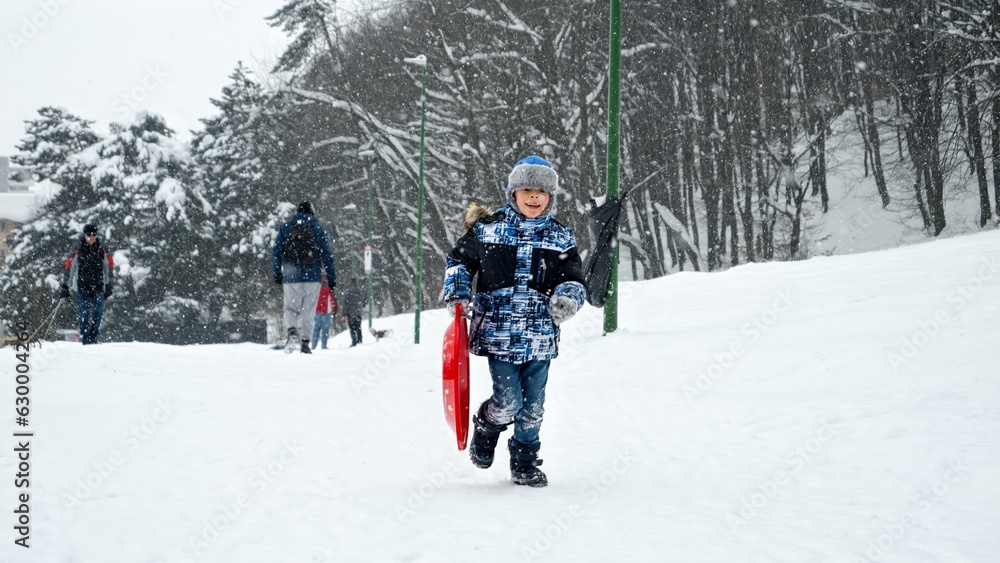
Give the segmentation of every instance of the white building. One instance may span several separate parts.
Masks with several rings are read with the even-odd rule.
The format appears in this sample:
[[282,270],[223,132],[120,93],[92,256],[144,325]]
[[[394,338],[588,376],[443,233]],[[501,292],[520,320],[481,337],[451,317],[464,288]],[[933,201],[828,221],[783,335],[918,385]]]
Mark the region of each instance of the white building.
[[11,164],[9,156],[0,156],[0,193],[19,192],[26,192],[33,181],[31,171],[29,168]]
[[30,219],[37,210],[39,201],[38,194],[30,189],[34,183],[32,177],[30,169],[12,164],[8,156],[0,156],[0,258],[9,254],[10,250],[7,239],[16,227]]

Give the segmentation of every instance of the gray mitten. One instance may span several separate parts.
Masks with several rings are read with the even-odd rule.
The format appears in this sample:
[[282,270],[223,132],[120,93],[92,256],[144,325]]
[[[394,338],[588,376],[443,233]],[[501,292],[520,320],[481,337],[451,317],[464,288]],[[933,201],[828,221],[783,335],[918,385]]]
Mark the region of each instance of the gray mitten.
[[455,315],[456,304],[461,304],[463,313],[464,316],[469,316],[469,312],[470,300],[466,298],[457,298],[459,299],[454,299],[447,302],[447,308],[451,317],[454,317]]
[[549,312],[555,324],[560,325],[564,322],[569,319],[577,312],[578,308],[575,302],[569,297],[562,295],[553,295],[550,300],[549,308]]

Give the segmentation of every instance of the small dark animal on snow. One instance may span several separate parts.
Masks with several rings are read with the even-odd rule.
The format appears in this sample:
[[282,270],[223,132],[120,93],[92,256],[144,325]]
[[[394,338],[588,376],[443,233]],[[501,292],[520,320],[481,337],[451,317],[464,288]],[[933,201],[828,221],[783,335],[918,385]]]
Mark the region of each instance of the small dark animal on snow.
[[385,338],[391,337],[392,333],[392,329],[378,330],[372,327],[373,328],[369,328],[369,331],[374,338],[378,341]]

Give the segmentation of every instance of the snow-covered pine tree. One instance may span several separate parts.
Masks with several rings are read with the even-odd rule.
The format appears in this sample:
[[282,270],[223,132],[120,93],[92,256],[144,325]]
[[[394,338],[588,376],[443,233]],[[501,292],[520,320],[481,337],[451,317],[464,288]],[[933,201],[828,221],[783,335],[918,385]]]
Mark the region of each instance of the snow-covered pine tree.
[[[18,227],[10,236],[12,252],[0,267],[0,321],[8,330],[16,323],[25,322],[36,328],[55,306],[57,289],[63,278],[63,259],[89,217],[78,212],[81,202],[87,199],[85,195],[72,189],[54,189],[52,199],[45,204],[36,218]],[[32,168],[35,179],[39,181],[53,181],[57,171],[74,155],[99,141],[100,137],[91,127],[92,122],[73,115],[61,108],[43,107],[38,110],[39,118],[26,121],[26,134],[16,147],[21,152],[12,156],[14,162]],[[72,326],[72,307],[65,307],[59,319],[63,326]]]
[[[89,222],[97,224],[104,241],[114,253],[117,268],[114,297],[106,311],[104,333],[109,339],[171,341],[171,335],[157,332],[162,326],[177,330],[186,325],[213,321],[201,300],[210,285],[204,257],[214,246],[208,221],[211,206],[191,180],[191,159],[188,147],[176,138],[160,116],[141,113],[131,125],[113,124],[110,137],[74,156],[57,172],[56,180],[66,187],[59,196],[76,200],[76,209],[70,213],[73,226]],[[62,237],[72,238],[79,229],[60,231]]]
[[277,27],[292,38],[292,42],[281,56],[274,69],[275,72],[298,72],[311,66],[317,58],[326,59],[333,74],[340,75],[342,70],[337,47],[338,28],[336,6],[336,0],[291,0],[266,19],[272,27]]
[[32,167],[36,182],[51,178],[59,167],[66,162],[70,156],[99,141],[101,136],[91,128],[93,122],[76,116],[61,108],[46,106],[38,110],[39,118],[25,121],[26,135],[16,147],[19,153],[12,155],[13,162],[25,166]]
[[[31,332],[35,330],[55,307],[58,298],[56,292],[63,278],[63,259],[74,241],[73,233],[80,235],[83,224],[75,222],[72,216],[47,211],[62,203],[59,196],[66,193],[64,189],[36,218],[20,226],[11,234],[12,252],[0,267],[0,322],[8,333],[13,333],[16,325],[27,322]],[[71,307],[65,307],[58,320],[62,326],[73,326],[66,324],[75,312],[70,311]]]
[[289,134],[282,118],[283,106],[279,98],[266,92],[263,86],[251,77],[251,72],[241,62],[230,76],[231,82],[223,88],[221,98],[211,100],[221,113],[202,121],[205,129],[196,132],[192,144],[192,155],[196,165],[195,178],[215,210],[212,220],[214,247],[204,258],[212,263],[206,274],[213,280],[205,298],[214,317],[226,312],[232,317],[244,320],[278,307],[279,299],[263,300],[259,297],[273,286],[270,274],[270,252],[273,235],[292,209],[288,202],[296,196],[288,188],[296,183],[293,166],[295,162],[294,149],[283,138]]

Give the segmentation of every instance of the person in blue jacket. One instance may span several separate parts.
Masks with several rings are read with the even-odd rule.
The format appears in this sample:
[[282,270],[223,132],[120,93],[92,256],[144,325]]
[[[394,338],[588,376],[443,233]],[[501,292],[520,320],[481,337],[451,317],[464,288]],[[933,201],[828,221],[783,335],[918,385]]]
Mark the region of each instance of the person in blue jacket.
[[311,202],[305,201],[298,205],[296,214],[280,228],[275,238],[272,253],[272,273],[275,282],[283,286],[284,325],[287,333],[286,352],[292,352],[297,345],[302,353],[311,354],[308,337],[313,331],[314,313],[325,269],[327,282],[331,288],[336,287],[336,275],[332,253],[326,232],[316,219]]
[[[515,426],[509,444],[511,480],[516,484],[539,487],[547,485],[547,476],[539,469],[540,431],[550,361],[556,357],[560,325],[574,315],[585,300],[584,274],[573,230],[555,220],[559,176],[548,162],[538,156],[529,156],[516,163],[507,180],[505,208],[475,221],[447,257],[443,297],[453,315],[457,302],[472,310],[469,352],[487,357],[493,385],[493,395],[479,407],[473,419],[474,428],[469,457],[478,468],[491,467],[498,438],[509,425]],[[474,297],[471,279],[478,274]]]

